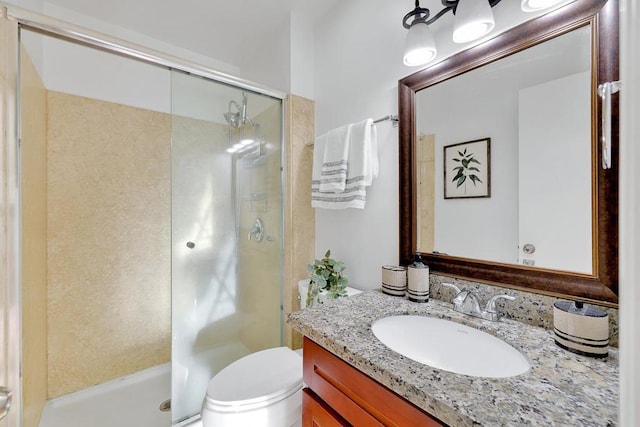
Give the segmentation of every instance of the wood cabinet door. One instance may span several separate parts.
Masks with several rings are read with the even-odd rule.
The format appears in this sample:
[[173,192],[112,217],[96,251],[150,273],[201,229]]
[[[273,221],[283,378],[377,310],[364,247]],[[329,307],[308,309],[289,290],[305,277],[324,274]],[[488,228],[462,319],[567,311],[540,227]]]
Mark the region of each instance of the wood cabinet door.
[[306,387],[303,391],[303,412],[302,423],[303,427],[345,427],[350,426],[338,413],[321,400],[309,389]]
[[351,425],[358,427],[390,426],[401,427],[411,426],[434,427],[446,425],[371,378],[309,339],[304,337],[304,381],[319,398],[335,411]]

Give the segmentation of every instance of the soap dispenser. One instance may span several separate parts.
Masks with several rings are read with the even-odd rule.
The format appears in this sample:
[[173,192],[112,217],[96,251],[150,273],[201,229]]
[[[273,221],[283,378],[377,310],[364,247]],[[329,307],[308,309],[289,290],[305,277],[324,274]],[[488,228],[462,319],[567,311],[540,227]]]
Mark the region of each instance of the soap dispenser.
[[407,297],[410,301],[417,302],[428,302],[429,298],[429,267],[422,262],[420,255],[416,252],[414,262],[408,266],[407,273],[408,286],[407,289]]

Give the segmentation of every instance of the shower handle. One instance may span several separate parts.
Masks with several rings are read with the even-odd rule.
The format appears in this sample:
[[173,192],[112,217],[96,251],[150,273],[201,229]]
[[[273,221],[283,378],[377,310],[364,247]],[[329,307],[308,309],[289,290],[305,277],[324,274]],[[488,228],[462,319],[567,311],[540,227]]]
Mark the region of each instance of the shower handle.
[[253,226],[249,232],[248,235],[248,240],[254,239],[255,241],[260,242],[263,240],[264,236],[264,225],[263,221],[259,218],[256,218],[256,219]]

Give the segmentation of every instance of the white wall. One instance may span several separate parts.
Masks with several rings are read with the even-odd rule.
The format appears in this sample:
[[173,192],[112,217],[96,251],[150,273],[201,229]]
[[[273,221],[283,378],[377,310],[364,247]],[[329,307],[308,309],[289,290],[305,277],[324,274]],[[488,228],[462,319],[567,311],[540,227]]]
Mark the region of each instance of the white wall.
[[45,87],[49,90],[162,112],[169,113],[171,97],[170,84],[170,72],[165,69],[102,51],[46,36],[44,40],[44,69],[43,80]]
[[245,62],[241,66],[241,77],[254,81],[258,81],[273,88],[310,99],[314,99],[314,30],[313,17],[303,10],[296,9],[290,12],[288,19],[279,26],[277,33],[264,37],[265,44],[253,54],[247,57]]
[[[170,112],[170,72],[166,69],[50,37],[44,37],[27,30],[23,32],[23,39],[29,54],[36,66],[47,89],[166,113]],[[36,11],[57,19],[96,31],[210,67],[219,71],[240,77],[240,68],[188,50],[184,48],[156,40],[131,30],[103,22],[79,13],[44,2],[40,2],[40,7],[32,0],[14,0],[17,6]],[[198,118],[221,117],[226,107],[226,100],[217,112],[206,111],[204,115],[198,116],[197,111],[203,111],[200,106],[194,105],[193,116]]]
[[[359,121],[367,117],[378,118],[397,111],[397,79],[409,72],[402,64],[401,48],[405,31],[400,24],[406,4],[377,0],[369,1],[358,0],[340,3],[316,29],[315,62],[316,135],[346,123]],[[316,254],[321,257],[327,249],[331,249],[334,258],[343,260],[347,266],[346,274],[350,277],[350,285],[363,289],[379,287],[380,265],[397,263],[398,255],[398,145],[397,130],[388,122],[377,125],[380,163],[380,176],[368,190],[366,208],[337,211],[316,209]],[[361,13],[364,8],[368,13]]]
[[291,32],[291,24],[290,19],[286,19],[278,28],[276,34],[269,34],[264,36],[265,44],[258,49],[252,49],[253,53],[247,56],[244,63],[239,65],[238,71],[235,75],[251,81],[257,81],[263,84],[279,90],[287,92],[290,86],[291,76],[289,65]]
[[[485,71],[480,74],[471,72],[421,91],[417,96],[417,134],[435,134],[435,233],[434,250],[447,254],[503,262],[517,262],[518,218],[518,180],[513,178],[518,176],[518,114],[518,80],[505,75],[493,79]],[[489,198],[467,199],[444,199],[443,147],[449,145],[491,137],[490,155],[491,159],[491,194]]]
[[289,92],[310,99],[314,99],[315,95],[314,78],[315,58],[314,45],[314,28],[312,16],[300,10],[295,10],[291,12],[290,31],[290,81]]
[[640,148],[638,144],[640,137],[640,123],[637,119],[640,115],[640,53],[637,47],[640,43],[640,4],[634,0],[622,0],[621,5],[621,76],[623,86],[620,96],[621,106],[620,187],[620,371],[621,394],[620,415],[620,426],[640,426],[640,359],[640,336],[638,332],[640,328],[640,286],[640,265],[638,261],[640,257],[640,199],[638,191],[640,187],[640,170],[637,166],[640,161]]
[[[367,117],[378,118],[397,111],[397,80],[418,70],[402,65],[402,53],[406,31],[401,24],[402,18],[414,5],[410,2],[391,2],[383,0],[354,0],[347,2],[339,2],[316,27],[315,62],[316,135],[346,123],[359,121]],[[319,257],[329,248],[333,255],[346,263],[351,284],[364,290],[379,287],[381,265],[398,263],[398,142],[397,131],[389,122],[377,125],[380,154],[380,175],[368,192],[366,209],[349,209],[342,211],[316,210],[316,253]],[[501,2],[494,10],[496,18],[496,29],[493,35],[536,15],[519,13],[519,2]],[[439,20],[433,27],[439,50],[438,61],[469,46],[455,45],[449,41],[451,34],[451,15]]]

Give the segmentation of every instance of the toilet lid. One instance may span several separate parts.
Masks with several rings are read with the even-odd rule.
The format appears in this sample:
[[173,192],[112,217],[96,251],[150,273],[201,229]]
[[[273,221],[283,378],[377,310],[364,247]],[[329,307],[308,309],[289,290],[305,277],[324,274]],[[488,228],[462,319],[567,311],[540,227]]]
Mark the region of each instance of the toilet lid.
[[302,357],[287,347],[279,347],[265,350],[248,355],[234,362],[222,370],[210,380],[207,389],[205,404],[218,410],[235,410],[253,408],[265,406],[285,398],[302,388]]

